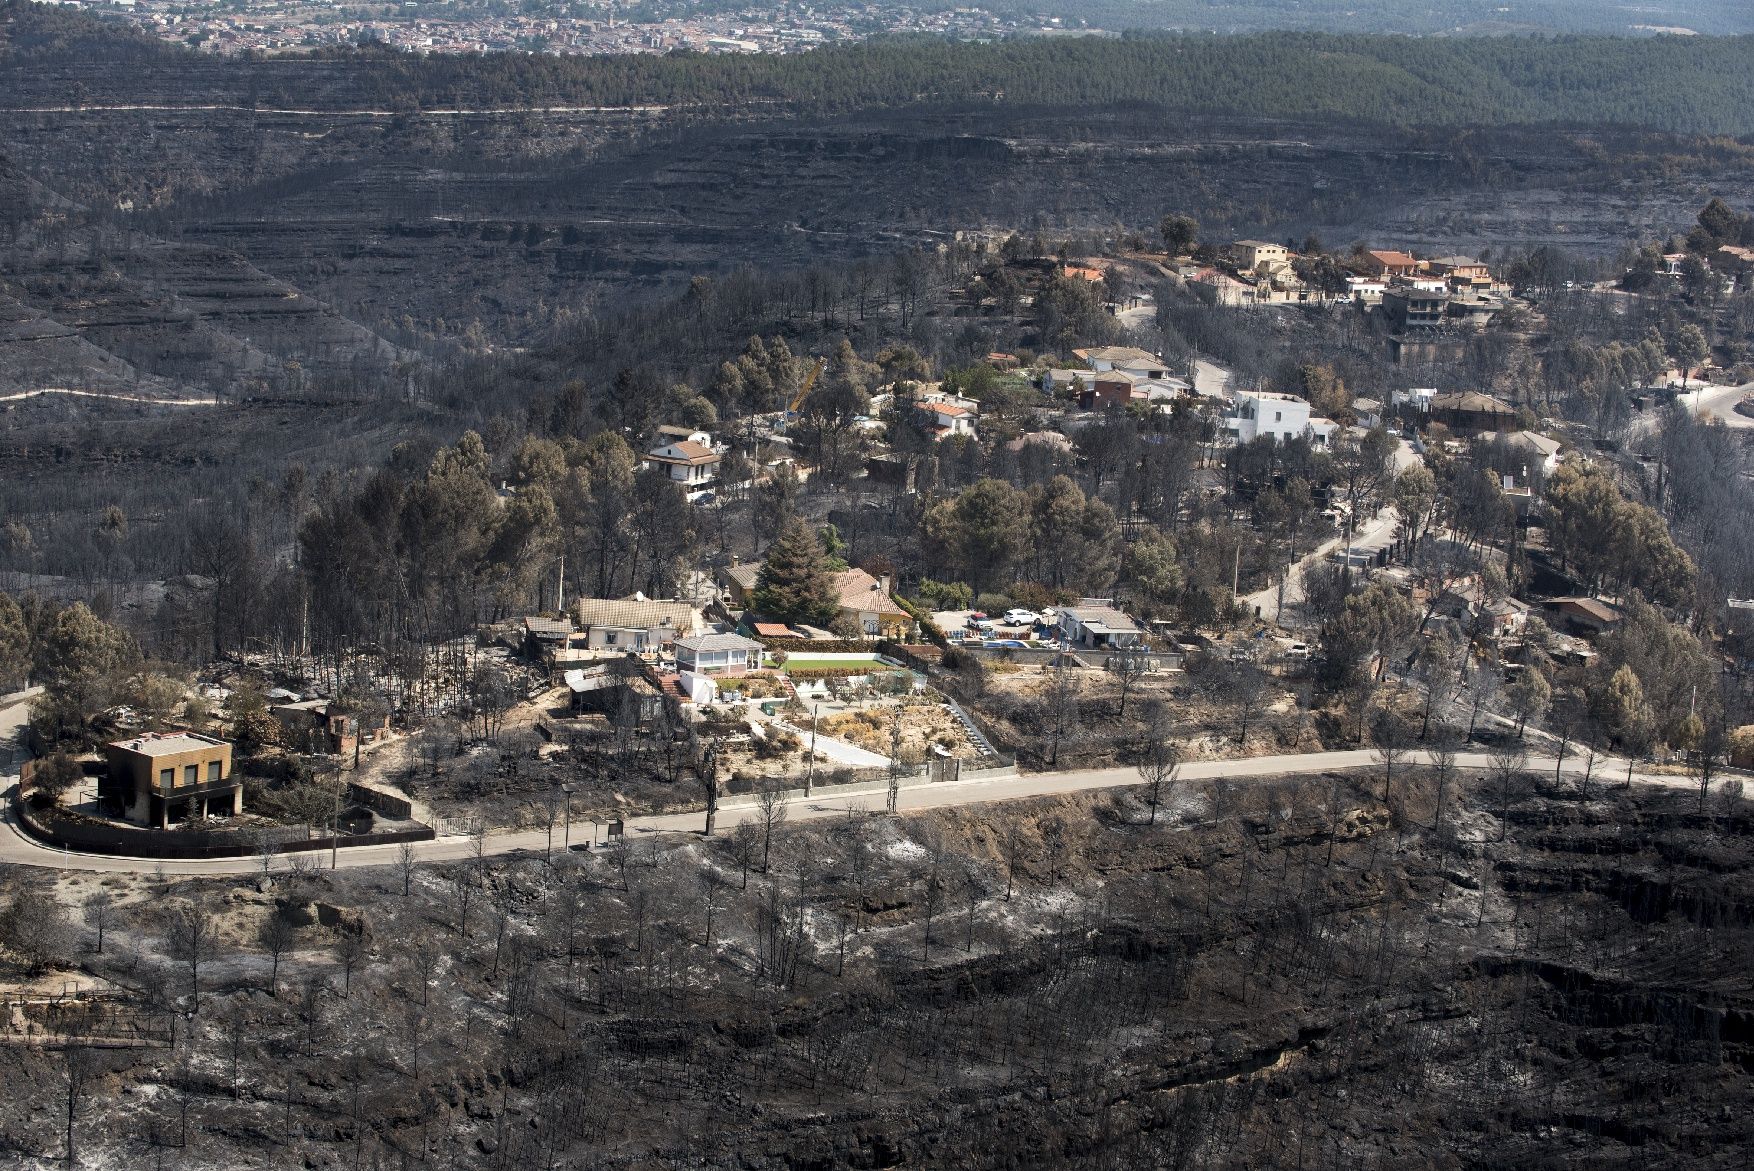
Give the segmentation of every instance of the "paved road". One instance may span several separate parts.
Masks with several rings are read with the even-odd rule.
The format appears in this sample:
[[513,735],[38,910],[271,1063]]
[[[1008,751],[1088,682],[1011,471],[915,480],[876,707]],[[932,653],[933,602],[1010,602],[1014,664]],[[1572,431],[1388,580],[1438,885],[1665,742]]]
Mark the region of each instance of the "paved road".
[[[1311,568],[1325,561],[1331,554],[1344,550],[1349,542],[1343,534],[1317,546],[1294,565],[1285,580],[1282,608],[1278,583],[1238,599],[1241,604],[1265,619],[1293,626],[1297,611],[1304,599],[1304,577]],[[1350,543],[1355,558],[1373,553],[1392,544],[1399,519],[1399,513],[1390,505],[1358,527]]]
[[1721,422],[1730,428],[1754,428],[1754,418],[1737,413],[1734,408],[1744,397],[1754,392],[1754,383],[1739,386],[1717,387],[1708,387],[1692,391],[1678,397],[1678,401],[1692,414]]
[[[1131,768],[1109,768],[946,782],[913,781],[901,787],[897,808],[906,812],[1074,793],[1140,784],[1137,773]],[[14,823],[8,801],[4,823],[0,828],[0,863],[102,873],[217,875],[257,873],[260,859],[252,857],[206,861],[164,861],[79,854],[49,848],[25,836]],[[1189,782],[1222,779],[1244,782],[1282,776],[1380,767],[1368,749],[1191,763],[1183,767],[1182,779]],[[796,797],[789,804],[788,820],[801,821],[846,816],[849,810],[883,810],[887,797],[881,786],[849,786],[847,790],[821,789],[810,798]],[[629,837],[702,831],[704,814],[691,813],[630,818],[624,826]],[[544,851],[547,833],[537,830],[494,835],[486,840],[484,853],[491,855]],[[451,836],[416,845],[417,856],[428,863],[470,858],[474,845],[467,837]],[[338,863],[344,869],[396,863],[399,845],[353,847],[339,851]],[[742,798],[722,803],[717,827],[721,833],[757,816],[754,799]],[[1624,778],[1625,764],[1598,757],[1597,776]],[[1491,763],[1484,753],[1459,754],[1460,766],[1479,769]],[[596,831],[588,822],[572,826],[572,841],[583,843]],[[1685,778],[1638,776],[1649,783],[1685,786]],[[556,827],[554,842],[558,849],[566,836],[564,827]],[[0,735],[4,734],[9,713],[0,711]],[[321,864],[327,865],[327,850],[315,852]],[[1542,758],[1531,757],[1530,768],[1542,768]],[[288,865],[284,856],[274,862],[277,869]]]

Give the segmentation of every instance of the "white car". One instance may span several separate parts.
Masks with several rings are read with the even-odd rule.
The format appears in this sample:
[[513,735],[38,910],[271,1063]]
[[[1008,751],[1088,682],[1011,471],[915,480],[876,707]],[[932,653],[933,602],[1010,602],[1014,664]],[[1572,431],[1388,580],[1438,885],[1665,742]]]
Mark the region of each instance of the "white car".
[[1017,626],[1034,626],[1038,620],[1038,616],[1034,611],[1018,608],[1014,608],[1004,613],[1004,625]]

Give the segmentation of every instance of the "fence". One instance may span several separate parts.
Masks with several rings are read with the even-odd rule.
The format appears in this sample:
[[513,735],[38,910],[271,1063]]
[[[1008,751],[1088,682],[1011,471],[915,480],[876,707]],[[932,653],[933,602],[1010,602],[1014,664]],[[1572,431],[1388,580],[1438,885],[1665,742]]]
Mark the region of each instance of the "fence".
[[243,857],[267,852],[280,853],[433,840],[435,831],[426,826],[353,835],[328,835],[313,837],[284,837],[266,842],[240,831],[161,831],[124,829],[70,818],[52,809],[36,808],[14,795],[13,808],[19,827],[30,837],[47,846],[100,855],[177,860],[195,860]]

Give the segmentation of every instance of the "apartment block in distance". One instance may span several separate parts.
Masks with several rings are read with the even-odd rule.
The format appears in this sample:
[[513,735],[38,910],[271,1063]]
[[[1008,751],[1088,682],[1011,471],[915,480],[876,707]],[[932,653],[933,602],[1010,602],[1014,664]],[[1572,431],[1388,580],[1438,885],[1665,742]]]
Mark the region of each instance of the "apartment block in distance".
[[232,745],[228,742],[188,731],[145,735],[111,743],[106,748],[111,788],[125,803],[126,820],[166,830],[172,820],[213,814],[234,815],[242,813],[242,786],[232,775]]

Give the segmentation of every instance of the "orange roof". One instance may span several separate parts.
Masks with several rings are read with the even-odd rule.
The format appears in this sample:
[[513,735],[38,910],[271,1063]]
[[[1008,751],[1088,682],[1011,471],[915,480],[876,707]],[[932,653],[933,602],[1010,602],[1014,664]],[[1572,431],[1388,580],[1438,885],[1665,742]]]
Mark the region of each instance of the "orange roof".
[[662,454],[666,449],[662,448],[651,453],[648,458],[661,462],[684,463],[692,465],[716,462],[720,459],[719,455],[703,445],[692,441],[682,440],[666,446],[677,453],[676,457]]
[[1410,267],[1417,266],[1418,262],[1415,258],[1405,252],[1390,250],[1372,250],[1368,254],[1386,267]]
[[756,634],[765,637],[775,638],[784,637],[800,637],[784,623],[769,623],[760,622],[752,624]]
[[968,416],[970,412],[966,409],[952,404],[938,403],[927,403],[924,408],[928,412],[952,418]]
[[900,606],[892,600],[880,581],[862,569],[850,569],[835,576],[835,587],[839,596],[839,604],[842,609],[866,612],[905,614]]

